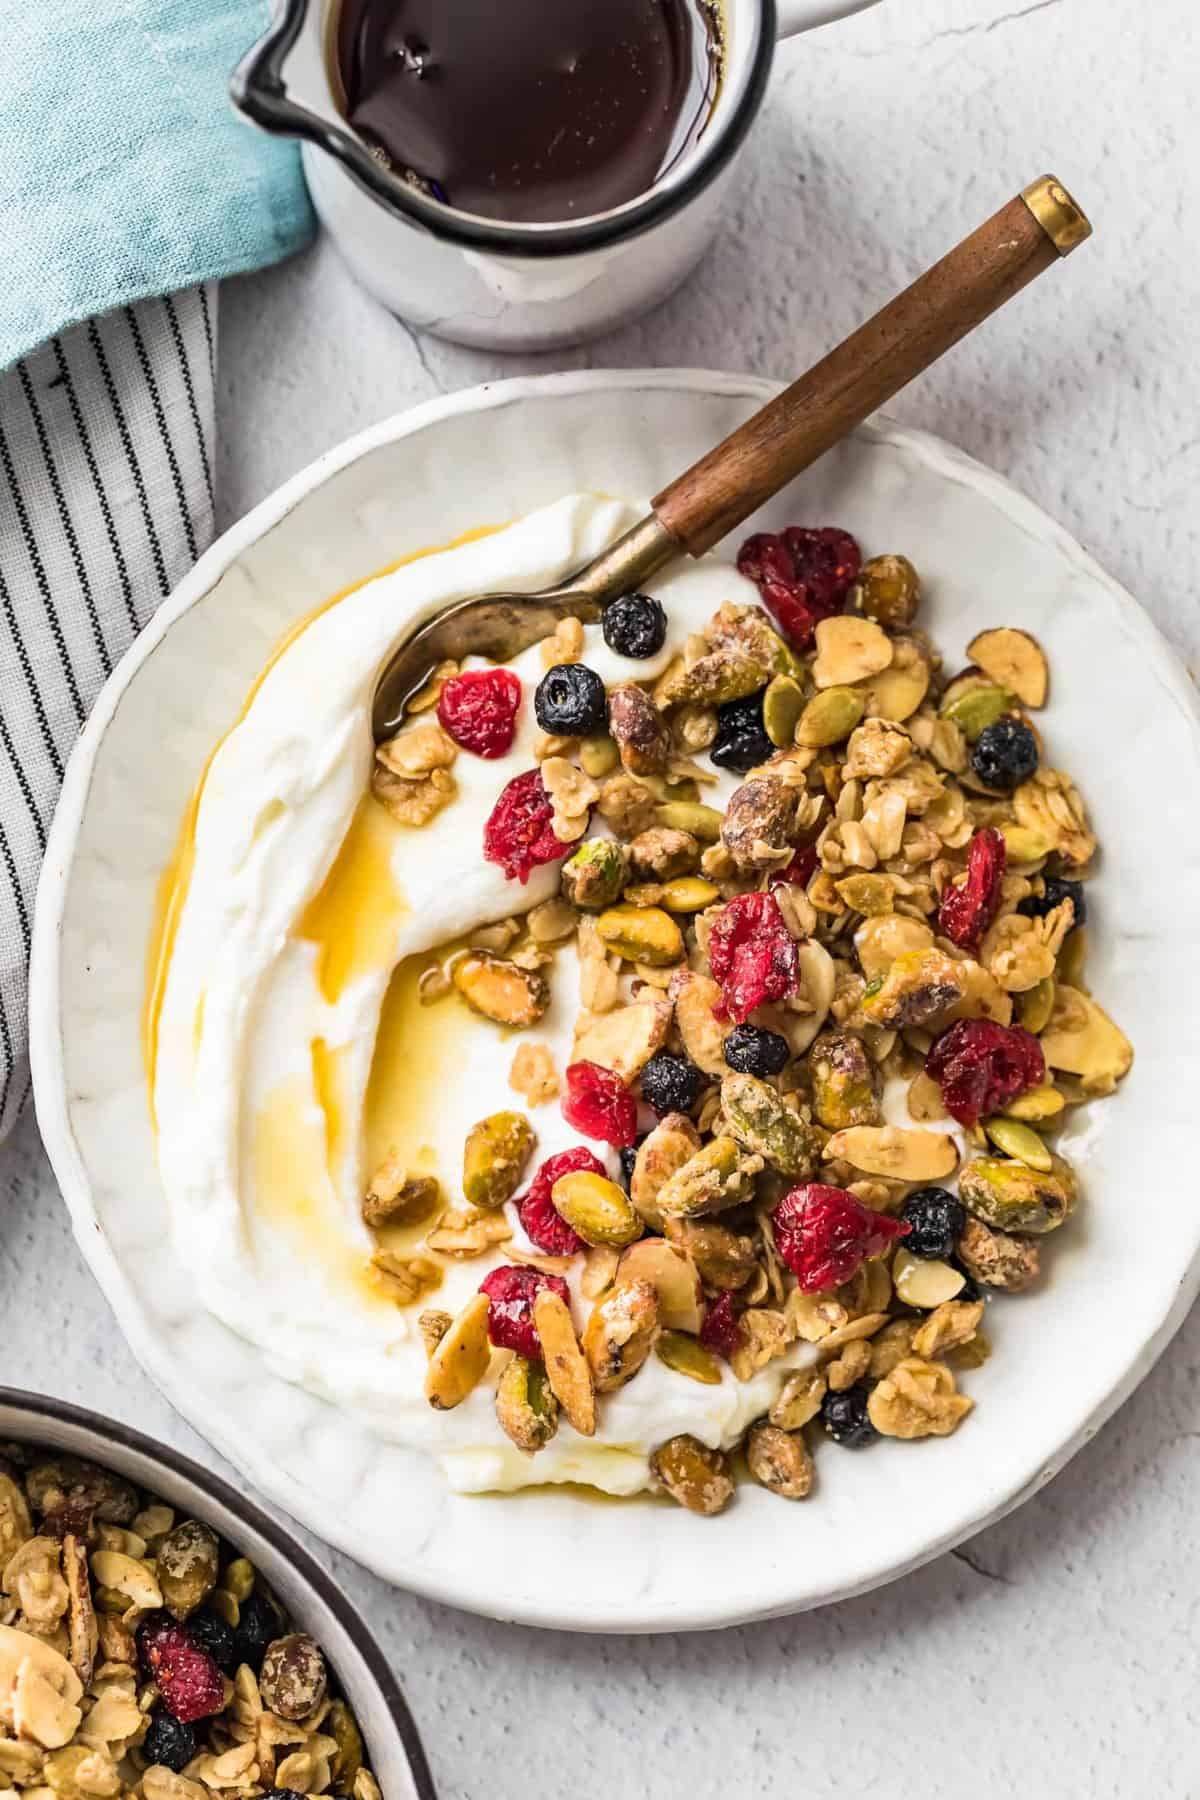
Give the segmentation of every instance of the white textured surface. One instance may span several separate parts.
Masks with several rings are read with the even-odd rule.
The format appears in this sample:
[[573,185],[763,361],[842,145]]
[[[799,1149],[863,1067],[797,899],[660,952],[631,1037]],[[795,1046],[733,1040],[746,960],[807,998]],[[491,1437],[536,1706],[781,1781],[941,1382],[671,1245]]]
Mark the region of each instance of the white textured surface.
[[[1196,371],[1197,265],[1185,232],[1197,200],[1191,94],[1198,34],[1187,0],[1049,0],[1017,12],[988,0],[891,0],[876,13],[783,52],[746,187],[718,247],[683,294],[642,325],[555,362],[566,365],[690,362],[785,375],[799,368],[977,218],[1047,165],[1072,184],[1098,224],[1098,239],[892,408],[992,462],[1042,501],[1142,598],[1190,662],[1200,650],[1192,598],[1198,535],[1189,501],[1200,469]],[[504,1628],[412,1600],[336,1563],[397,1659],[445,1795],[512,1800],[551,1785],[570,1758],[575,1796],[760,1793],[1005,1796],[1016,1783],[1032,1796],[1189,1795],[1200,1724],[1194,1677],[1194,1482],[1200,1466],[1193,1383],[1200,1329],[1194,1317],[1136,1398],[1047,1491],[961,1552],[886,1590],[822,1613],[705,1638],[587,1641]],[[412,338],[356,293],[322,247],[300,265],[228,289],[223,306],[224,514],[232,518],[328,444],[417,398],[524,366]],[[4,1156],[0,1252],[1,1376],[111,1411],[196,1451],[197,1443],[139,1374],[81,1265],[29,1125]]]

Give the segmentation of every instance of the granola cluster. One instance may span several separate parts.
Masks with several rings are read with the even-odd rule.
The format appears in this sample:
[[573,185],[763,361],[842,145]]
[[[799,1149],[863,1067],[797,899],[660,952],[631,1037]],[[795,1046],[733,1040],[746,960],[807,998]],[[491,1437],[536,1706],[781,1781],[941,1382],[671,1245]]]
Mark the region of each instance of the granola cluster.
[[[540,764],[501,791],[481,852],[522,883],[536,862],[561,862],[560,896],[482,931],[420,990],[430,1002],[450,993],[497,1024],[532,1031],[548,1007],[558,950],[573,942],[580,980],[574,1046],[565,1068],[533,1037],[512,1058],[513,1095],[531,1107],[555,1100],[581,1138],[610,1147],[606,1162],[583,1145],[537,1165],[534,1127],[516,1107],[478,1122],[464,1147],[463,1207],[439,1204],[420,1253],[385,1274],[403,1305],[428,1292],[443,1258],[505,1257],[460,1315],[423,1310],[429,1404],[448,1409],[486,1381],[503,1431],[532,1456],[562,1428],[593,1434],[605,1397],[654,1359],[694,1382],[744,1381],[778,1362],[778,1396],[743,1444],[751,1478],[789,1500],[812,1491],[811,1422],[843,1445],[950,1434],[972,1407],[957,1378],[987,1358],[986,1301],[1036,1282],[1043,1239],[1076,1208],[1078,1180],[1053,1139],[1076,1105],[1113,1092],[1133,1051],[1085,985],[1085,884],[1097,845],[1073,780],[1046,762],[1034,715],[1048,697],[1047,659],[1031,635],[1005,626],[978,634],[953,678],[918,623],[921,578],[904,556],[863,559],[848,533],[793,530],[746,544],[738,565],[758,583],[765,608],[728,601],[654,680],[621,680],[598,703],[578,621],[566,621],[546,646],[537,703]],[[728,1455],[685,1435],[659,1445],[650,1462],[659,1487],[692,1511],[717,1513],[735,1491]],[[394,781],[427,782],[467,746],[442,748],[419,721],[380,749],[375,792],[407,824],[414,809],[394,806]],[[377,1173],[363,1206],[368,1224],[410,1208],[412,1183],[399,1163]],[[443,668],[434,687],[452,699],[456,670]],[[722,806],[722,770],[742,777]]]
[[7,1443],[0,1446],[0,1789],[17,1789],[32,1800],[250,1800],[332,1795],[381,1800],[354,1716],[336,1691],[319,1646],[307,1635],[292,1631],[250,1561],[230,1553],[213,1532],[96,1465]]

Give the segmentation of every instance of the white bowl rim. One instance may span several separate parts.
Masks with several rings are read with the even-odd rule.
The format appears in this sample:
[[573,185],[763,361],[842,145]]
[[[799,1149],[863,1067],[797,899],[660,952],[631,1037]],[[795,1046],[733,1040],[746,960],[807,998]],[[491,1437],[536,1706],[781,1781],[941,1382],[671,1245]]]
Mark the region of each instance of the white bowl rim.
[[[237,559],[326,480],[374,450],[454,416],[513,406],[532,396],[574,396],[603,390],[697,392],[765,404],[783,389],[783,382],[698,367],[568,371],[488,382],[419,404],[355,434],[299,471],[219,536],[158,610],[109,677],[70,756],[37,890],[30,975],[30,1055],[37,1123],[82,1251],[139,1362],[174,1407],[238,1468],[247,1464],[247,1448],[235,1439],[218,1408],[185,1397],[95,1217],[85,1168],[70,1125],[60,1031],[60,941],[69,874],[101,739],[129,683],[174,623],[210,590]],[[736,1610],[693,1603],[685,1614],[648,1621],[644,1612],[615,1610],[594,1622],[560,1611],[551,1595],[500,1607],[456,1584],[412,1568],[400,1584],[427,1599],[542,1628],[578,1631],[635,1632],[705,1629],[779,1616],[861,1594],[922,1567],[1007,1515],[1053,1478],[1098,1431],[1148,1374],[1200,1293],[1200,1217],[1189,1262],[1172,1280],[1163,1279],[1156,1321],[1106,1390],[1094,1395],[1075,1428],[1048,1459],[1014,1456],[1011,1475],[951,1529],[921,1543],[911,1555],[836,1583],[823,1594]],[[938,466],[943,475],[982,492],[1022,528],[1052,545],[1083,574],[1106,591],[1162,683],[1188,715],[1200,756],[1200,698],[1177,655],[1130,593],[1101,567],[1068,531],[997,472],[935,435],[877,414],[856,432],[909,451]],[[362,1550],[341,1534],[295,1483],[271,1485],[249,1460],[251,1477],[306,1527],[358,1560]]]
[[[241,1526],[262,1538],[299,1576],[329,1610],[354,1643],[400,1737],[420,1800],[437,1800],[418,1728],[388,1661],[360,1612],[312,1555],[291,1533],[248,1497],[238,1492],[224,1479],[166,1443],[153,1438],[120,1421],[48,1395],[0,1385],[0,1433],[19,1443],[37,1443],[45,1429],[64,1428],[74,1436],[98,1441],[100,1445],[88,1458],[107,1468],[104,1450],[110,1448],[133,1455],[196,1487],[216,1507],[223,1509]],[[155,1490],[152,1480],[144,1484],[149,1492]]]

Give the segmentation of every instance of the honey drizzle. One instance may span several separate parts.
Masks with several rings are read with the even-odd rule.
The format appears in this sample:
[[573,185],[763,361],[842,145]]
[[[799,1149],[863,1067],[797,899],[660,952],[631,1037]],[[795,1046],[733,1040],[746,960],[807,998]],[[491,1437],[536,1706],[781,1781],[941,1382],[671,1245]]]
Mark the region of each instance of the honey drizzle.
[[141,1034],[152,1128],[157,1131],[155,1092],[160,1020],[174,946],[194,867],[195,831],[202,796],[214,759],[232,732],[242,723],[269,673],[298,638],[318,618],[373,581],[420,560],[491,536],[505,528],[501,523],[471,528],[442,545],[426,547],[397,559],[335,593],[309,611],[284,633],[250,688],[235,720],[210,751],[182,817],[175,845],[157,883],[152,926],[147,945],[146,971]]

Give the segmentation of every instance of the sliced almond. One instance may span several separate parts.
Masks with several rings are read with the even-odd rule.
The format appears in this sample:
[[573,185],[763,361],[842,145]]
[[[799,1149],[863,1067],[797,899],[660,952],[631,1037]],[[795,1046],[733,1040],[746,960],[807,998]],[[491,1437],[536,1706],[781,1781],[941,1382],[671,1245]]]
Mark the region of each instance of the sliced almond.
[[730,1072],[723,1053],[723,1042],[730,1028],[717,1019],[714,1008],[721,998],[720,988],[711,978],[680,968],[671,979],[670,995],[675,1007],[675,1021],[685,1049],[691,1061],[708,1074],[724,1075]]
[[896,1294],[907,1305],[926,1310],[932,1310],[955,1298],[963,1289],[966,1279],[963,1272],[942,1259],[927,1259],[915,1257],[900,1244],[893,1259],[893,1276]]
[[660,1323],[666,1328],[694,1334],[699,1333],[703,1319],[702,1292],[699,1274],[689,1254],[660,1238],[646,1237],[635,1243],[623,1252],[618,1273],[618,1281],[646,1280],[656,1290],[659,1302]]
[[598,1015],[580,1013],[570,1061],[589,1061],[612,1070],[628,1085],[665,1042],[670,1028],[673,1009],[668,1000],[641,1000]]
[[108,1588],[126,1596],[132,1605],[144,1610],[156,1609],[163,1605],[163,1597],[158,1581],[143,1564],[120,1552],[105,1550],[96,1550],[91,1557],[91,1571],[98,1586]]
[[548,1288],[542,1288],[535,1297],[533,1308],[534,1323],[540,1339],[550,1388],[571,1425],[583,1436],[593,1436],[595,1431],[595,1394],[591,1373],[575,1332],[568,1307],[560,1295]]
[[864,975],[869,982],[886,973],[898,956],[906,953],[924,950],[932,946],[934,939],[933,930],[922,921],[903,914],[885,913],[868,918],[855,934],[855,946]]
[[692,1122],[685,1114],[667,1114],[647,1136],[638,1148],[630,1184],[630,1198],[643,1220],[654,1229],[662,1230],[663,1221],[657,1203],[658,1193],[668,1180],[682,1168],[701,1147],[700,1136]]
[[1038,708],[1045,704],[1049,680],[1047,660],[1039,644],[1030,634],[1016,628],[1004,627],[987,630],[977,635],[967,647],[967,653],[975,664],[998,685],[1008,689],[1028,707]]
[[483,1378],[490,1360],[491,1348],[488,1333],[489,1301],[487,1294],[477,1293],[460,1313],[433,1352],[426,1371],[425,1394],[431,1406],[438,1410],[448,1410],[460,1404]]
[[934,1181],[951,1174],[959,1161],[954,1138],[942,1133],[891,1126],[858,1126],[836,1133],[826,1142],[825,1155],[828,1160],[844,1160],[865,1173],[900,1181]]
[[69,1654],[72,1665],[85,1687],[90,1683],[98,1644],[98,1634],[91,1596],[86,1547],[73,1533],[66,1533],[63,1540],[62,1564],[69,1595]]
[[893,661],[894,643],[876,623],[861,616],[844,614],[819,621],[815,634],[817,654],[812,667],[813,679],[818,689],[849,685],[870,678],[888,667]]
[[1054,1011],[1039,1040],[1048,1066],[1080,1076],[1086,1085],[1093,1085],[1097,1092],[1106,1092],[1128,1072],[1133,1060],[1133,1047],[1122,1031],[1092,998],[1081,990],[1063,984],[1055,995]]

